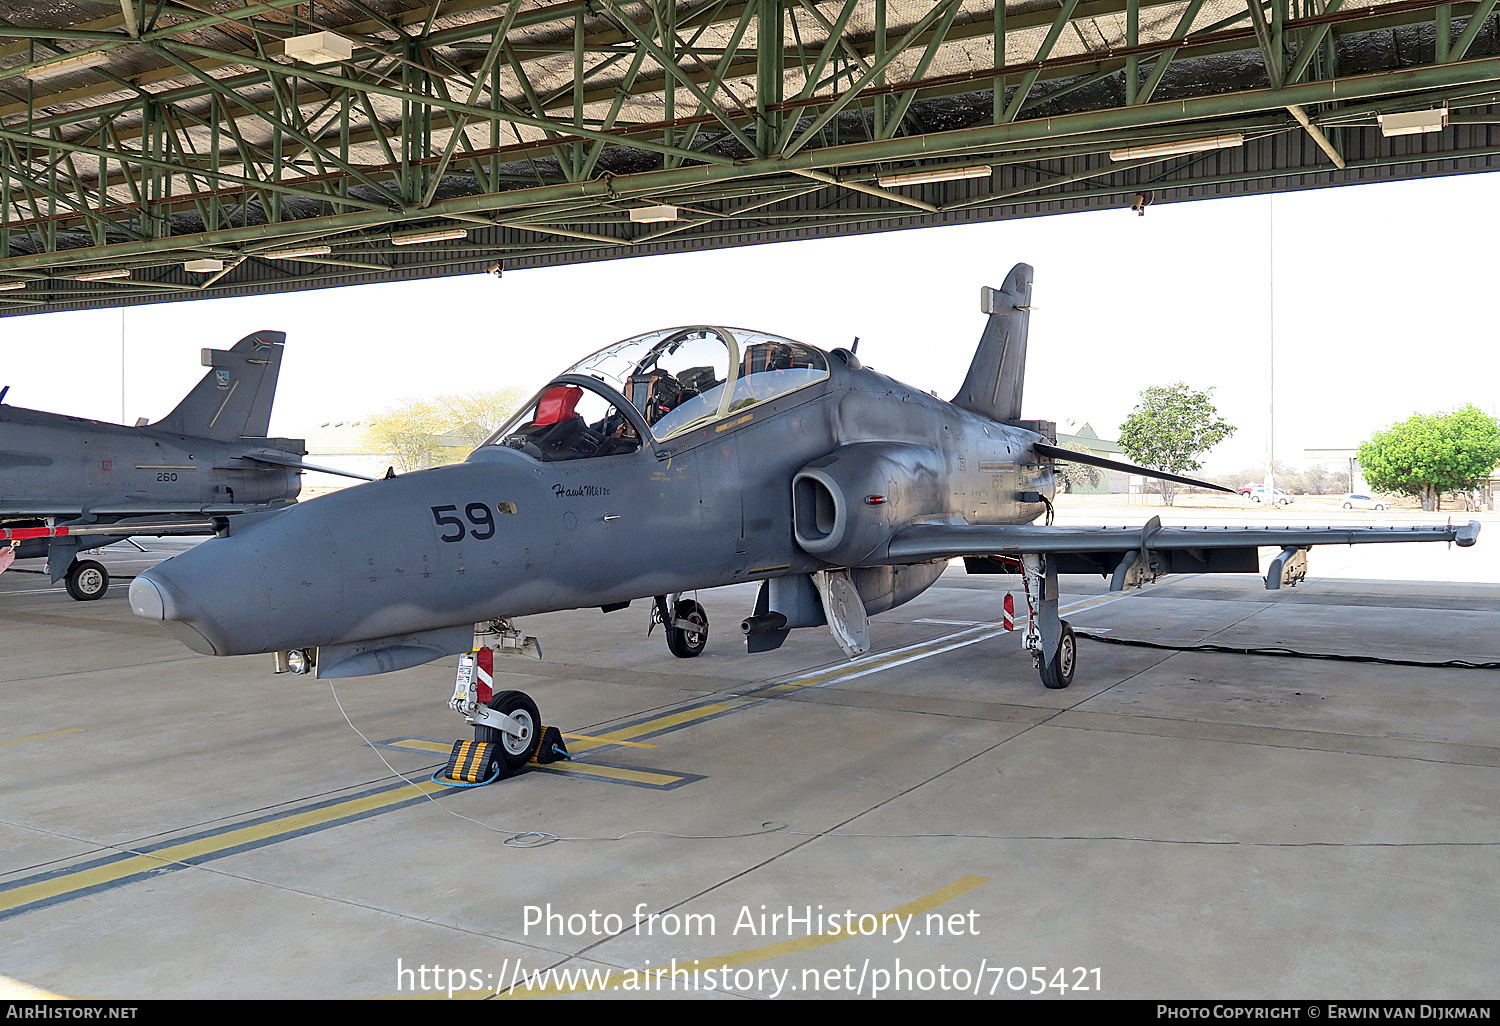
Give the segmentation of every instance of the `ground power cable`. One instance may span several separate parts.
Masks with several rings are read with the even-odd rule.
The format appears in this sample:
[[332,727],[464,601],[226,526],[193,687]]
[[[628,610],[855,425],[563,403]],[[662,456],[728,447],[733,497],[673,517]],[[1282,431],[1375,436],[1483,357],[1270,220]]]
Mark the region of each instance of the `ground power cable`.
[[1151,641],[1107,636],[1090,632],[1086,629],[1075,629],[1075,636],[1106,644],[1112,644],[1179,652],[1202,652],[1226,654],[1272,656],[1276,657],[1377,664],[1423,668],[1443,668],[1485,670],[1500,670],[1500,661],[1477,662],[1456,659],[1443,661],[1412,660],[1387,657],[1330,653],[1312,653],[1278,647],[1252,647],[1215,644],[1177,645]]

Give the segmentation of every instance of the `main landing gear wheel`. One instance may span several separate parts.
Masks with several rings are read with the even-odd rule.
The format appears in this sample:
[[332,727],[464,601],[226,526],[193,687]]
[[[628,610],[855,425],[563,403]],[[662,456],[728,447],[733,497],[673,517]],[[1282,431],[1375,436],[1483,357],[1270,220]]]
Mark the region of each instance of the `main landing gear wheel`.
[[705,630],[696,632],[675,627],[670,624],[666,625],[666,638],[669,650],[675,657],[688,658],[699,656],[706,647],[708,619],[705,611],[699,603],[693,600],[682,600],[677,603],[673,613],[674,620],[686,621],[702,626]]
[[101,598],[108,589],[109,577],[107,570],[102,564],[92,560],[75,560],[69,567],[65,579],[65,586],[68,593],[75,601],[87,601]]
[[496,694],[487,705],[491,709],[509,716],[516,720],[522,728],[518,736],[498,729],[482,725],[475,725],[475,741],[489,742],[493,745],[494,759],[491,765],[499,764],[504,775],[514,772],[530,761],[540,741],[541,727],[537,706],[527,694],[519,691],[504,691]]
[[1056,654],[1041,666],[1041,680],[1045,687],[1051,689],[1063,689],[1068,687],[1072,682],[1076,665],[1076,637],[1068,621],[1060,621],[1061,634]]

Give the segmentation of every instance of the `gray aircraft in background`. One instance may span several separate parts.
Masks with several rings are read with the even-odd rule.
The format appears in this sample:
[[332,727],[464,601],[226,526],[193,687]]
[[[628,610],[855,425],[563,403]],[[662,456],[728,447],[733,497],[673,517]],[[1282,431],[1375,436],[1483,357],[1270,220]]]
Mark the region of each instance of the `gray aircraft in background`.
[[227,351],[203,349],[202,360],[209,372],[165,419],[132,427],[4,405],[0,390],[0,546],[0,572],[15,558],[47,556],[51,581],[65,580],[68,593],[77,600],[98,599],[108,590],[109,574],[98,561],[77,559],[78,553],[140,535],[213,532],[217,518],[248,512],[275,510],[294,502],[300,490],[300,473],[307,469],[370,479],[303,463],[306,447],[301,439],[266,438],[284,346],[284,332],[260,331],[245,337]]
[[[216,537],[141,574],[129,589],[135,613],[163,623],[194,651],[219,655],[277,653],[277,668],[341,678],[395,670],[467,651],[532,649],[508,618],[593,605],[609,612],[646,598],[673,654],[686,658],[702,652],[710,629],[702,606],[685,593],[730,584],[759,581],[758,597],[740,625],[750,652],[777,648],[792,630],[826,625],[851,659],[869,648],[868,617],[906,603],[932,585],[953,557],[965,556],[968,572],[1020,574],[1031,611],[1024,641],[1047,687],[1068,687],[1076,664],[1075,634],[1058,615],[1058,573],[1100,572],[1114,591],[1166,572],[1259,573],[1258,547],[1276,547],[1266,587],[1294,584],[1306,574],[1306,549],[1320,543],[1475,541],[1479,527],[1167,527],[1156,517],[1142,528],[1050,526],[1056,462],[1063,460],[1229,491],[1214,485],[1056,447],[1054,423],[1020,420],[1032,282],[1032,268],[1020,264],[980,299],[988,319],[962,389],[949,402],[863,367],[853,351],[821,349],[763,332],[703,325],[650,332],[607,347],[556,378],[465,462],[359,485],[276,512],[238,516]],[[538,742],[536,705],[521,692],[461,694],[452,701],[510,769],[525,762]]]

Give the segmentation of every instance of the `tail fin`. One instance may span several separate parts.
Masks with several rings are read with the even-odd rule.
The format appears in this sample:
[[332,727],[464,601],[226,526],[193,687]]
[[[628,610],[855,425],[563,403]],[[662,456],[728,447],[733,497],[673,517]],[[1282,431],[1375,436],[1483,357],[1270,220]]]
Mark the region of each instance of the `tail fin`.
[[277,331],[258,331],[242,339],[229,350],[202,349],[202,364],[212,369],[167,417],[151,425],[152,429],[225,441],[246,437],[263,437],[267,435],[286,333]]
[[990,315],[964,383],[953,400],[954,405],[1000,421],[1016,421],[1020,419],[1027,347],[1027,337],[1031,304],[1033,268],[1023,263],[1012,268],[1001,288],[983,288],[981,295],[981,309]]

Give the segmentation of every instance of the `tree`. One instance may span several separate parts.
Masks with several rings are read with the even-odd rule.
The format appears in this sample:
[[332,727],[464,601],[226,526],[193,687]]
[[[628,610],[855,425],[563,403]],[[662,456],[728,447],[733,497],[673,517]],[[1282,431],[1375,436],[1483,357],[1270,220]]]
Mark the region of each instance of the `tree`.
[[405,401],[396,407],[371,418],[365,435],[366,451],[391,455],[398,469],[404,472],[460,461],[505,421],[524,396],[515,387],[489,391],[465,393]]
[[1443,491],[1469,491],[1492,472],[1500,458],[1500,423],[1471,404],[1449,414],[1416,415],[1376,435],[1360,447],[1358,458],[1365,478],[1374,489],[1420,496],[1424,511],[1440,510]]
[[[1235,432],[1236,428],[1220,418],[1210,399],[1212,389],[1202,392],[1195,391],[1182,382],[1143,389],[1135,409],[1121,426],[1119,445],[1132,461],[1153,468],[1179,474],[1200,469],[1201,465],[1197,458]],[[1159,484],[1165,504],[1172,505],[1177,485],[1161,480]]]

